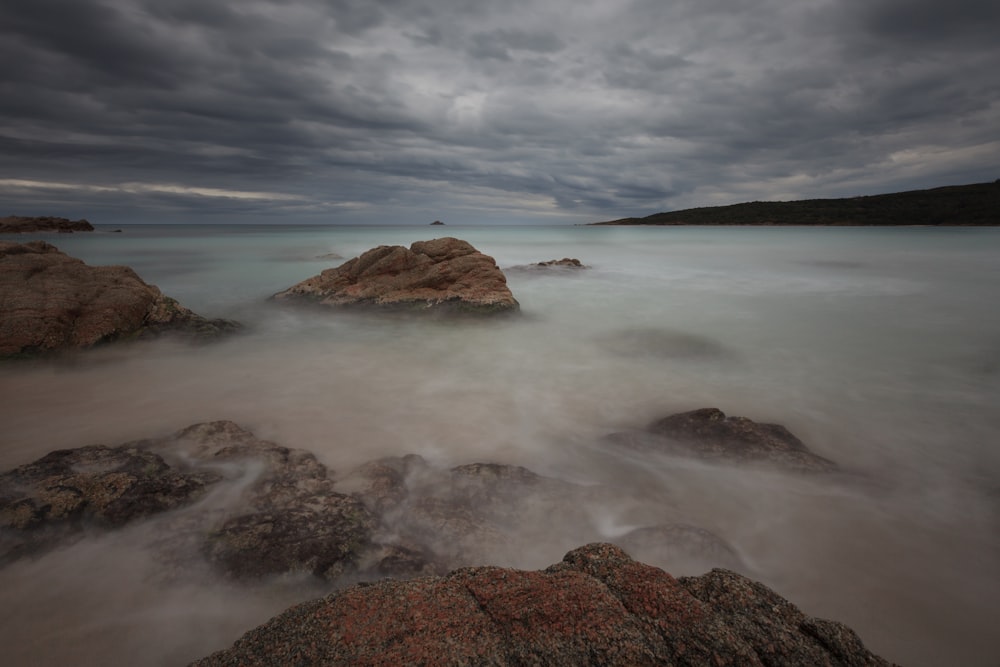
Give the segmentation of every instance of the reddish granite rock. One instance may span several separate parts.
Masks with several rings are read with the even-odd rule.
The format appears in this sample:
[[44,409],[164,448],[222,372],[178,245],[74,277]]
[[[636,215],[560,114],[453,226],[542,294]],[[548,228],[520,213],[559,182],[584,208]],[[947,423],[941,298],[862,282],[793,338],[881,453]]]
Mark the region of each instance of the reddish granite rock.
[[208,320],[179,305],[175,300],[163,295],[155,286],[145,283],[132,269],[122,266],[92,267],[59,251],[55,246],[42,241],[24,243],[0,242],[0,352],[0,358],[84,348],[119,339],[152,336],[168,332],[200,338],[211,337],[237,329],[239,324],[226,320]]
[[412,311],[461,312],[485,314],[515,311],[520,307],[508,288],[505,277],[492,258],[481,253],[468,243],[454,238],[441,238],[434,240],[414,243],[408,248],[400,246],[381,246],[274,295],[277,300],[302,300],[332,307],[364,306]]
[[642,450],[692,456],[708,460],[772,464],[779,467],[802,472],[830,472],[837,469],[836,463],[810,452],[803,442],[781,425],[755,422],[745,417],[727,417],[722,411],[715,408],[704,408],[666,417],[651,424],[643,431],[616,433],[607,437],[609,442]]
[[494,567],[465,568],[444,576],[357,585],[323,598],[297,605],[245,635],[230,648],[196,662],[197,666],[306,664],[343,665],[681,665],[688,666],[837,665],[880,666],[890,664],[867,650],[854,632],[842,624],[810,618],[769,589],[729,571],[715,570],[701,577],[675,579],[662,570],[635,561],[614,545],[592,544],[567,553],[562,562],[541,571],[523,571]]
[[0,233],[14,233],[47,232],[53,231],[63,233],[83,231],[93,231],[94,227],[85,219],[73,221],[66,218],[47,216],[38,217],[16,216],[0,217]]

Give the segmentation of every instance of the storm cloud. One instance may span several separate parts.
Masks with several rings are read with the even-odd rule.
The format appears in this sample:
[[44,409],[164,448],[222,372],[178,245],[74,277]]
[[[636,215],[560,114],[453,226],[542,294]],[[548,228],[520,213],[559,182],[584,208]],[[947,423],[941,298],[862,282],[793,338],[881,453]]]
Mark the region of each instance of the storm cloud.
[[799,3],[770,0],[633,1],[629,2],[398,0],[7,0],[0,11],[0,214],[85,216],[96,222],[171,222],[490,223],[587,222],[689,207],[753,200],[835,197],[995,180],[1000,152],[999,6],[986,0],[809,0]]

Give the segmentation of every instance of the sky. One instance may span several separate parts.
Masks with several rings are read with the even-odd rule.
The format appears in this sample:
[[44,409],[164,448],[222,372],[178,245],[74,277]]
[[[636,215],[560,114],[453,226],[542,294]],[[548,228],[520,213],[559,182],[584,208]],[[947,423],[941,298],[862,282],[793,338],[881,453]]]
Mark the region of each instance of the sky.
[[99,223],[209,223],[572,224],[744,201],[856,196],[1000,179],[1000,4],[994,0],[480,0],[4,0],[0,11],[0,215],[57,215]]

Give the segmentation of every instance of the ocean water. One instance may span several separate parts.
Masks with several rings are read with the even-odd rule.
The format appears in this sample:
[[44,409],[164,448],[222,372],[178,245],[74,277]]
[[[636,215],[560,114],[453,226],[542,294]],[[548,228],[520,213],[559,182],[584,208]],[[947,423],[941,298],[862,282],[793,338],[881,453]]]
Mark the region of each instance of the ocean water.
[[[537,569],[559,560],[567,549],[595,539],[613,539],[632,527],[680,520],[711,530],[734,547],[751,575],[813,615],[846,622],[883,657],[909,665],[997,665],[994,636],[1000,605],[1000,229],[870,228],[356,227],[131,225],[122,232],[39,236],[91,264],[125,264],[199,314],[243,320],[249,332],[217,344],[192,348],[167,341],[94,351],[68,363],[13,364],[0,368],[0,469],[7,469],[62,448],[166,435],[195,422],[231,418],[266,439],[312,451],[337,473],[379,456],[419,453],[439,467],[485,460],[522,465],[542,474],[620,489],[630,502],[593,508],[574,545],[531,531],[495,564]],[[323,592],[297,584],[245,587],[195,575],[165,578],[148,548],[158,528],[151,522],[0,569],[0,664],[179,664],[231,644],[240,634],[291,604]],[[267,302],[268,296],[343,260],[380,244],[408,244],[445,235],[463,238],[496,259],[522,309],[521,317],[473,322],[390,320],[290,309]],[[848,469],[850,479],[835,481],[679,461],[617,460],[599,446],[601,436],[680,411],[711,406],[759,421],[782,423],[820,454]],[[576,257],[590,268],[575,272],[518,271],[512,267],[563,257]],[[700,574],[714,564],[654,562],[675,575]]]

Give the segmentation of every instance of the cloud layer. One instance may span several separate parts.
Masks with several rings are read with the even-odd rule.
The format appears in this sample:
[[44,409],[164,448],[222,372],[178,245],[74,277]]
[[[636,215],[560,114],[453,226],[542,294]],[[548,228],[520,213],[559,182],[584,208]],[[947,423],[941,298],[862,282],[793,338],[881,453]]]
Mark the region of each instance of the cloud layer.
[[310,0],[6,0],[0,17],[0,214],[87,216],[98,222],[318,222],[365,223],[585,222],[695,206],[752,200],[847,196],[991,180],[1000,177],[1000,52],[995,35],[1000,5],[986,0],[808,0],[606,1]]

